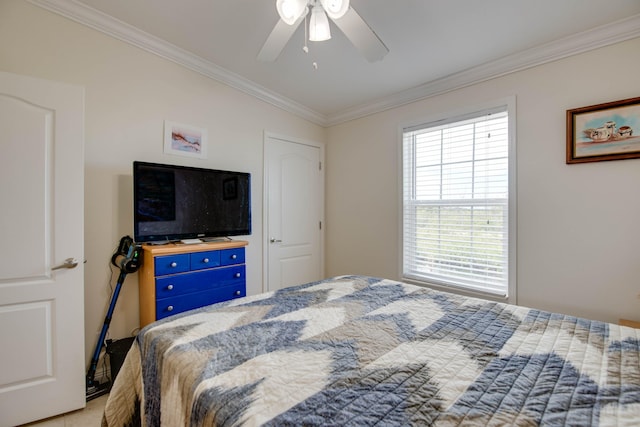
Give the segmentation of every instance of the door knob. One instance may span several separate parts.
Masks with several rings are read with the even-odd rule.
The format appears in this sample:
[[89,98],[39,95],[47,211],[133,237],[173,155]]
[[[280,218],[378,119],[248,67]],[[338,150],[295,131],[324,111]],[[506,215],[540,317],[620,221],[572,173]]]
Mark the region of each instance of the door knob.
[[282,241],[282,240],[274,238],[271,238],[270,241],[270,243],[281,243]]
[[67,258],[64,262],[64,263],[54,267],[50,270],[52,270],[65,269],[63,268],[70,269],[75,268],[78,264],[77,260],[73,258]]

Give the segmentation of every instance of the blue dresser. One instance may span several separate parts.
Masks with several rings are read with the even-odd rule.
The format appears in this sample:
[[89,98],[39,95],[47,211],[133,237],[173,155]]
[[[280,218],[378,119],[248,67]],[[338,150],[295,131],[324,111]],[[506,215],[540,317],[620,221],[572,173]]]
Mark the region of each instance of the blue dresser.
[[240,241],[205,243],[192,245],[172,244],[159,246],[143,245],[144,256],[139,278],[140,306],[140,322],[141,328],[156,320],[192,309],[211,304],[245,296],[246,292],[246,280],[245,247],[248,242]]

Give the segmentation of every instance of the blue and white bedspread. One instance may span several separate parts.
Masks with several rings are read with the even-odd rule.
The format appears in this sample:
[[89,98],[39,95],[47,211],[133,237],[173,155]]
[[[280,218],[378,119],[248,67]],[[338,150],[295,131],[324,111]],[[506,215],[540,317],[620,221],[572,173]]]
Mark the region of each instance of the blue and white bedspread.
[[640,330],[548,312],[454,295],[393,281],[359,276],[344,276],[205,307],[154,323],[141,330],[119,373],[106,406],[103,426],[114,427],[129,425],[164,426],[262,425],[351,426],[386,425],[489,426],[636,426],[640,425]]

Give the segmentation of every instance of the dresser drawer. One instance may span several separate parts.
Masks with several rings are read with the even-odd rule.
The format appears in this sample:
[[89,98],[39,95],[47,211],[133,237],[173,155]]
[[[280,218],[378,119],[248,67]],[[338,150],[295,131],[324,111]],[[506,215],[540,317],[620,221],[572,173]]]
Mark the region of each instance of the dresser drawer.
[[245,296],[246,294],[244,282],[233,285],[211,289],[205,291],[195,292],[170,298],[160,299],[156,300],[156,319],[160,319],[185,311],[211,304]]
[[220,259],[221,265],[228,265],[241,264],[245,263],[245,252],[244,248],[235,248],[231,249],[220,250]]
[[154,260],[155,276],[161,276],[169,274],[173,274],[182,272],[186,272],[190,270],[190,254],[176,254],[174,255],[156,256]]
[[221,251],[217,250],[216,251],[196,252],[190,254],[190,270],[197,270],[217,267],[221,265],[220,258],[221,260]]
[[156,279],[156,298],[158,299],[171,297],[217,287],[222,287],[236,283],[245,283],[245,264],[208,270],[198,271],[187,273],[164,276]]

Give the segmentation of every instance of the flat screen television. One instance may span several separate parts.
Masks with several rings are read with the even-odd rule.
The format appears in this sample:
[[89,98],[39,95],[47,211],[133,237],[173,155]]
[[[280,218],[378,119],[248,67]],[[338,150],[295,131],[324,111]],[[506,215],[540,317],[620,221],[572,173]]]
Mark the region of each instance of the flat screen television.
[[251,234],[250,173],[141,162],[135,161],[133,165],[134,209],[134,241],[139,242],[153,242],[216,238]]

